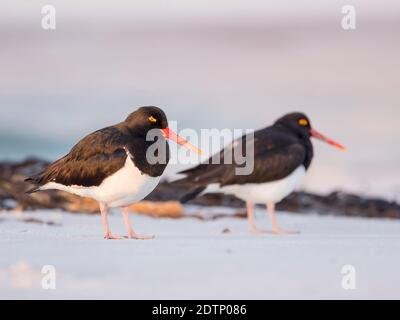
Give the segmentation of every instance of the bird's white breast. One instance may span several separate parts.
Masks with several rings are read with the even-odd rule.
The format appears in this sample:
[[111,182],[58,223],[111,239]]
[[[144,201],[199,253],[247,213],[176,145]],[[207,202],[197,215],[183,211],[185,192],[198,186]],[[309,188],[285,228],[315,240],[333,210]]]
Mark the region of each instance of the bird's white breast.
[[84,197],[89,197],[106,204],[110,207],[117,207],[126,206],[143,199],[154,190],[160,181],[161,177],[151,177],[141,172],[134,164],[129,155],[124,166],[114,174],[106,178],[99,186],[87,187],[72,185],[74,186],[67,186],[53,182],[48,183],[40,189],[43,190],[55,189],[64,191]]
[[232,185],[220,187],[217,185],[210,185],[205,192],[220,192],[233,195],[245,201],[250,201],[254,203],[265,203],[269,202],[278,203],[295,190],[304,176],[306,172],[304,166],[301,165],[288,176],[280,180],[264,183],[253,183],[238,185]]

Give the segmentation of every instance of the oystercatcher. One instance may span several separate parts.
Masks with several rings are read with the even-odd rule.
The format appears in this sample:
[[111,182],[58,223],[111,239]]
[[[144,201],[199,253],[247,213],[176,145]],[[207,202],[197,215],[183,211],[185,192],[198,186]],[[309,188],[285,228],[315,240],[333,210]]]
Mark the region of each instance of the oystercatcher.
[[[275,216],[275,204],[281,201],[293,191],[305,174],[313,159],[313,146],[310,138],[314,137],[340,149],[345,150],[343,146],[321,134],[311,127],[310,119],[305,114],[297,112],[288,114],[277,120],[273,125],[255,132],[254,137],[244,136],[236,141],[216,155],[198,166],[182,172],[186,177],[174,183],[194,186],[190,190],[180,201],[186,202],[201,194],[215,192],[233,195],[247,202],[249,232],[257,234],[265,232],[256,228],[254,215],[254,203],[266,204],[272,226],[272,233],[277,234],[294,233],[282,229],[278,226]],[[253,144],[254,156],[254,170],[248,175],[236,175],[236,169],[240,166],[236,160],[224,164],[224,158],[226,154],[235,154],[235,148],[239,148],[240,142]],[[240,155],[245,148],[240,146]]]
[[[154,190],[160,181],[170,159],[169,149],[166,138],[200,153],[199,149],[195,147],[168,128],[168,121],[166,115],[159,107],[142,107],[129,115],[127,119],[119,124],[102,129],[88,135],[72,148],[69,154],[51,164],[41,173],[25,180],[37,185],[27,193],[54,189],[64,191],[84,197],[89,197],[99,201],[105,239],[122,239],[122,237],[113,235],[109,227],[108,216],[109,208],[120,207],[128,233],[128,237],[134,239],[151,239],[152,237],[139,235],[134,232],[129,220],[128,205],[141,200]],[[149,139],[148,134],[152,129],[155,136],[154,139]]]

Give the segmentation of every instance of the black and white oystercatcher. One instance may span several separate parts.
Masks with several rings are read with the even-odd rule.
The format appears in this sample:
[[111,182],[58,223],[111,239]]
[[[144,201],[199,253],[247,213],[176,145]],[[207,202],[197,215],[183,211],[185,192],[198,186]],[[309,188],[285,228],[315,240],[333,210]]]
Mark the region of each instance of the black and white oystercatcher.
[[[26,180],[37,185],[27,193],[54,189],[64,191],[84,197],[89,197],[99,201],[104,231],[105,239],[121,239],[123,237],[112,235],[109,227],[108,216],[109,208],[120,207],[128,233],[128,237],[134,239],[151,239],[151,236],[144,236],[136,234],[131,226],[129,219],[128,206],[133,203],[141,200],[154,190],[160,181],[170,159],[169,149],[166,138],[200,153],[199,149],[195,147],[168,128],[168,121],[166,115],[159,107],[142,107],[130,114],[124,122],[97,131],[85,137],[76,145],[72,149],[69,154],[53,163],[41,173]],[[165,152],[158,158],[152,158],[147,151],[155,143],[159,143],[160,149],[156,152]],[[159,133],[158,141],[148,141],[147,135],[152,129]]]
[[[281,201],[293,191],[305,174],[313,159],[313,146],[310,138],[314,137],[340,149],[345,150],[343,146],[321,134],[311,127],[310,120],[302,113],[290,113],[277,120],[273,125],[255,132],[254,140],[244,136],[221,151],[217,157],[219,161],[215,162],[215,155],[207,161],[191,169],[182,172],[186,177],[174,183],[194,186],[182,199],[182,203],[188,201],[201,194],[215,192],[233,195],[247,202],[247,207],[250,233],[260,234],[264,232],[256,228],[254,216],[254,203],[266,203],[272,226],[272,232],[276,234],[293,233],[282,229],[276,223],[275,212],[275,204]],[[244,143],[254,144],[254,170],[248,175],[236,175],[236,169],[240,166],[235,159],[229,164],[224,164],[224,155],[229,154],[235,154],[235,148],[239,145],[240,139]],[[242,154],[243,145],[238,153]]]

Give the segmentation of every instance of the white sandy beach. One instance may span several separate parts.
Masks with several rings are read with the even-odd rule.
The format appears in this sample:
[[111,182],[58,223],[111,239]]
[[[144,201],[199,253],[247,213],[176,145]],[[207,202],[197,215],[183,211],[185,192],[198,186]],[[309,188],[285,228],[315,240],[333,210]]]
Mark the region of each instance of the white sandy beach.
[[[156,234],[156,239],[152,241],[107,241],[102,239],[102,230],[99,216],[80,215],[48,211],[22,214],[22,218],[32,217],[38,219],[55,222],[59,226],[51,226],[19,221],[12,214],[0,213],[0,299],[62,299],[66,298],[133,299],[269,299],[287,298],[320,299],[400,298],[399,269],[400,221],[354,218],[325,217],[313,215],[279,213],[279,221],[283,227],[301,230],[302,234],[291,236],[251,236],[246,233],[246,220],[227,218],[214,221],[201,221],[191,218],[175,220],[167,219],[157,219],[133,215],[131,219],[139,232]],[[356,290],[344,290],[341,285],[342,279],[341,269],[345,265],[353,265],[356,271]],[[44,265],[53,265],[56,269],[56,290],[43,290],[41,270]],[[116,213],[110,218],[114,233],[124,233],[121,215]],[[258,223],[260,227],[269,228],[264,211],[258,210]],[[226,228],[230,228],[231,234],[221,233]]]

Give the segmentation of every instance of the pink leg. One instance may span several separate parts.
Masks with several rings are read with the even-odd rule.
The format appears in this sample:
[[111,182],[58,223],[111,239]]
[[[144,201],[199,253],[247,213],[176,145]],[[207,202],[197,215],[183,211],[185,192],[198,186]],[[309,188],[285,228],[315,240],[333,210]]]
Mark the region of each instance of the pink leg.
[[124,222],[128,232],[128,236],[130,239],[143,240],[149,240],[154,239],[154,236],[149,236],[136,234],[133,229],[130,222],[129,215],[129,211],[128,207],[122,207],[121,210],[122,216],[123,214]]
[[249,228],[249,232],[253,234],[262,234],[266,232],[257,228],[255,223],[254,208],[254,204],[251,202],[247,202],[247,209]]
[[104,230],[104,238],[110,240],[119,240],[124,239],[121,237],[112,235],[110,230],[109,225],[108,217],[109,209],[107,205],[106,204],[100,203],[100,209],[102,217],[102,221]]
[[278,226],[276,219],[275,210],[275,204],[273,203],[267,203],[267,208],[271,223],[272,227],[272,233],[277,234],[295,234],[300,233],[297,231],[290,231],[282,229]]

